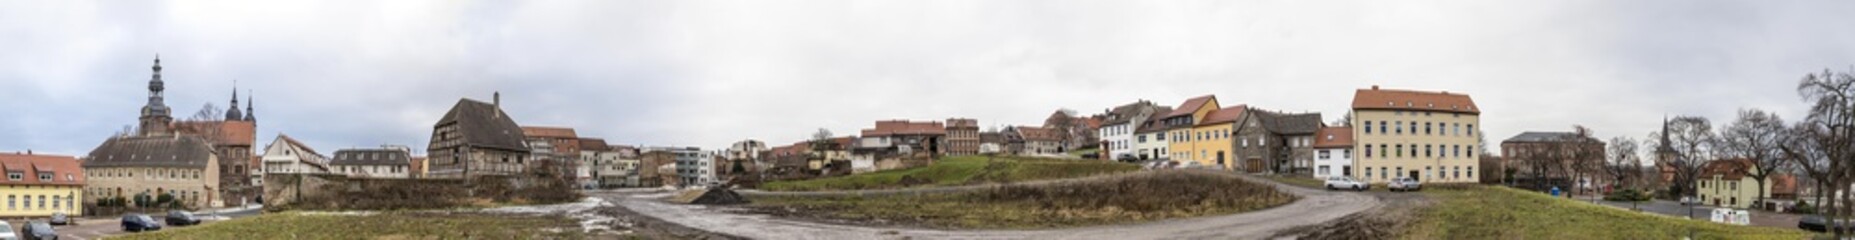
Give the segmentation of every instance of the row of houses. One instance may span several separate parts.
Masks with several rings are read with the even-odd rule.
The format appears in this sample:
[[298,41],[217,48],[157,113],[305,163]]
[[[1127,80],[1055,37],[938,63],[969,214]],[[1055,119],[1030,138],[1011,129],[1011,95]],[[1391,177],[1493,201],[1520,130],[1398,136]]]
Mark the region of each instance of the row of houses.
[[1468,95],[1455,93],[1372,88],[1356,90],[1348,117],[1338,126],[1328,126],[1318,112],[1283,112],[1243,104],[1225,105],[1214,94],[1190,98],[1175,107],[1160,105],[1143,100],[1104,110],[1102,126],[1097,131],[1103,158],[1128,162],[1169,161],[1186,165],[1250,172],[1263,172],[1314,177],[1350,176],[1373,182],[1383,182],[1400,177],[1409,177],[1428,182],[1475,182],[1478,163],[1475,156],[1479,133],[1476,129],[1480,112]]

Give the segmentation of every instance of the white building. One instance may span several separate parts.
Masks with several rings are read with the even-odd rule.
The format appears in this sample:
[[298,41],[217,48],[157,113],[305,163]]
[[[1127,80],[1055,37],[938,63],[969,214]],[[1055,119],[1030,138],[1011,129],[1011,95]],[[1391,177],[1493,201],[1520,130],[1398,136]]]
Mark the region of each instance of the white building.
[[411,157],[409,149],[402,147],[384,147],[382,148],[358,149],[343,149],[335,152],[334,157],[329,166],[334,172],[358,178],[410,178],[410,169]]
[[718,183],[715,172],[714,153],[709,151],[704,151],[699,148],[693,147],[653,147],[645,149],[645,153],[660,151],[670,152],[675,158],[675,173],[684,187],[688,187],[707,186]]
[[279,134],[270,145],[266,146],[260,162],[262,171],[271,174],[310,174],[331,173],[327,165],[329,160],[326,156],[321,155],[308,146],[285,135]]
[[1159,119],[1147,119],[1135,132],[1133,139],[1136,158],[1143,160],[1169,160],[1169,142],[1166,136],[1167,130]]
[[1314,147],[1313,176],[1318,179],[1330,176],[1353,176],[1351,170],[1354,163],[1352,148],[1352,127],[1327,127],[1319,130],[1315,135]]
[[1127,159],[1140,160],[1136,137],[1138,130],[1153,114],[1163,112],[1170,112],[1170,107],[1157,106],[1148,101],[1142,100],[1137,102],[1115,107],[1104,114],[1105,119],[1097,133],[1098,137],[1102,142],[1100,148],[1108,159],[1113,160]]

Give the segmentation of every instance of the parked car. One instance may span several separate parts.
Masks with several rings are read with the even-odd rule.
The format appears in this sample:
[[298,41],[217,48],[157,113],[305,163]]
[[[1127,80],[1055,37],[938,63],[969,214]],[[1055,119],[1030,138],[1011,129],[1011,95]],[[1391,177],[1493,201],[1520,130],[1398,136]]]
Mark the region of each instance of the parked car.
[[168,212],[167,216],[164,219],[167,225],[172,226],[186,226],[199,224],[201,220],[189,212],[177,210],[173,210]]
[[161,230],[161,225],[146,214],[132,213],[123,216],[121,220],[122,230],[128,232],[136,232],[157,230]]
[[[1820,215],[1806,215],[1799,220],[1797,227],[1800,229],[1817,232],[1826,232],[1829,230],[1828,225],[1828,219]],[[1838,226],[1845,231],[1855,230],[1855,224],[1853,224],[1847,220],[1838,220]]]
[[19,239],[19,235],[14,231],[10,223],[4,221],[0,221],[0,239],[9,239],[7,240]]
[[1353,190],[1364,191],[1369,189],[1370,185],[1367,183],[1355,180],[1349,177],[1343,176],[1333,176],[1327,178],[1324,183],[1325,187],[1330,190],[1348,189]]
[[55,232],[50,224],[45,222],[29,222],[26,226],[22,227],[19,234],[26,240],[57,240],[58,236]]
[[61,213],[55,213],[51,216],[49,220],[49,224],[56,225],[69,225],[69,220],[68,216],[64,213],[60,212]]
[[1393,191],[1414,191],[1421,190],[1421,183],[1415,179],[1407,177],[1400,177],[1394,179],[1388,183],[1388,190]]

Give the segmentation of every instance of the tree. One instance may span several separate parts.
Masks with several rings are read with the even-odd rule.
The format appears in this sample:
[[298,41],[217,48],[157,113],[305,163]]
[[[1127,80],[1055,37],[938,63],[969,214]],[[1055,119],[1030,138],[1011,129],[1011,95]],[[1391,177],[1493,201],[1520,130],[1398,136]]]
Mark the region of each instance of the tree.
[[[1780,157],[1782,151],[1777,147],[1781,144],[1780,137],[1787,129],[1784,122],[1779,116],[1757,109],[1744,109],[1739,111],[1738,118],[1722,130],[1721,137],[1723,145],[1722,149],[1730,156],[1747,159],[1752,163],[1752,171],[1745,176],[1753,178],[1759,186],[1768,186],[1767,181],[1774,173],[1779,173],[1784,169],[1788,169],[1789,161]],[[1764,202],[1768,190],[1764,187],[1757,187],[1758,193],[1754,203],[1759,204]]]
[[[1597,166],[1605,159],[1603,142],[1591,137],[1594,133],[1590,129],[1581,125],[1573,125],[1573,135],[1565,135],[1566,138],[1557,144],[1563,152],[1565,161],[1559,162],[1565,169],[1573,184],[1586,180],[1594,170],[1598,170]],[[1582,193],[1584,190],[1584,186],[1574,186],[1572,190]]]
[[1671,151],[1671,159],[1658,159],[1658,164],[1666,164],[1674,169],[1674,177],[1670,191],[1677,196],[1688,196],[1695,194],[1693,185],[1705,163],[1712,160],[1717,148],[1717,138],[1708,120],[1704,117],[1686,116],[1680,116],[1669,121],[1667,131],[1652,133],[1650,137],[1655,138],[1668,137],[1668,146],[1663,146],[1659,141],[1652,144],[1657,149],[1666,148]]
[[[1800,146],[1786,145],[1782,148],[1792,160],[1807,168],[1822,167],[1815,169],[1805,169],[1813,174],[1820,172],[1825,179],[1819,179],[1819,195],[1825,192],[1833,193],[1825,203],[1830,219],[1843,219],[1849,212],[1848,203],[1840,203],[1850,198],[1849,179],[1851,162],[1855,162],[1855,121],[1855,77],[1847,72],[1832,72],[1827,69],[1820,73],[1807,74],[1796,86],[1800,96],[1810,105],[1808,117],[1794,128],[1798,138],[1792,141],[1804,143]],[[1844,231],[1836,227],[1834,238],[1842,238]]]
[[821,128],[812,134],[811,145],[814,152],[835,149],[839,146],[831,139],[834,137],[832,132],[827,129]]
[[1611,139],[1607,146],[1608,162],[1605,166],[1612,180],[1624,189],[1639,189],[1640,187],[1635,181],[1639,181],[1642,174],[1642,161],[1638,154],[1638,149],[1636,141],[1626,136],[1618,136]]
[[1349,112],[1343,115],[1338,119],[1334,121],[1329,124],[1330,126],[1347,127],[1351,127],[1353,118],[1353,112],[1349,110]]

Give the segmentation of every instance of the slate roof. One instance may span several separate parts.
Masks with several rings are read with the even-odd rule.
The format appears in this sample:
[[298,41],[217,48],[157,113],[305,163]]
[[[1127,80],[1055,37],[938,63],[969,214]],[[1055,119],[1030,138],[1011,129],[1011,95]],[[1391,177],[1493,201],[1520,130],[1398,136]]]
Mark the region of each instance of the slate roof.
[[396,149],[343,149],[335,152],[334,157],[329,165],[409,165],[412,160],[410,153],[404,150]]
[[[74,157],[69,156],[30,154],[16,154],[0,153],[0,167],[9,172],[21,172],[25,175],[21,180],[15,181],[8,179],[0,178],[0,184],[9,185],[50,185],[81,186],[85,184],[84,168],[80,167],[80,161]],[[38,178],[39,172],[48,172],[54,174],[51,181],[42,181]]]
[[1576,137],[1576,134],[1571,132],[1537,132],[1527,131],[1503,141],[1503,143],[1514,142],[1518,143],[1533,142],[1561,142]]
[[1315,135],[1315,139],[1313,146],[1317,148],[1343,148],[1352,147],[1353,143],[1353,135],[1351,127],[1326,127],[1319,130]]
[[1215,98],[1214,95],[1206,95],[1193,98],[1187,100],[1176,109],[1160,118],[1166,118],[1191,114],[1199,108],[1208,103],[1210,100]]
[[1309,135],[1315,133],[1325,126],[1319,113],[1284,114],[1257,110],[1262,113],[1256,115],[1259,116],[1264,128],[1273,133],[1287,135]]
[[97,167],[168,167],[205,168],[213,155],[213,147],[204,139],[193,136],[134,136],[132,137],[116,137],[108,139],[90,152],[82,164],[84,168]]
[[446,115],[442,117],[434,127],[456,121],[460,133],[466,142],[463,144],[476,147],[521,151],[526,152],[531,150],[523,143],[526,137],[522,129],[506,113],[499,111],[495,105],[465,98],[459,101]]
[[1155,110],[1155,115],[1149,117],[1136,129],[1135,133],[1138,134],[1156,132],[1168,130],[1167,126],[1163,123],[1164,117],[1160,114],[1165,114],[1171,112],[1172,108],[1163,106]]
[[1479,109],[1468,95],[1456,93],[1403,90],[1379,89],[1376,85],[1369,89],[1358,89],[1355,95],[1352,106],[1355,109],[1397,110],[1412,110],[1450,112],[1476,114],[1480,113]]

